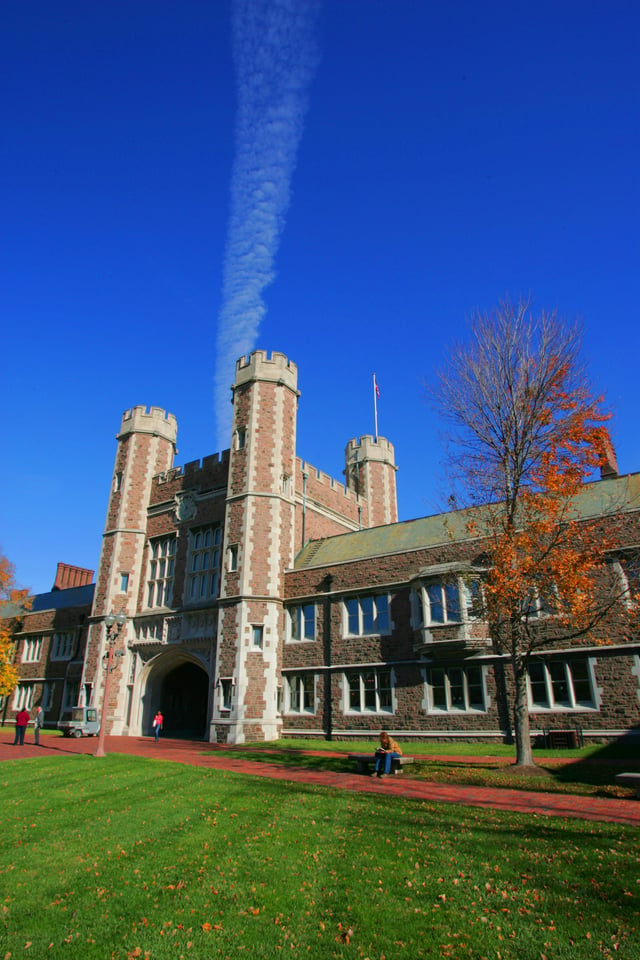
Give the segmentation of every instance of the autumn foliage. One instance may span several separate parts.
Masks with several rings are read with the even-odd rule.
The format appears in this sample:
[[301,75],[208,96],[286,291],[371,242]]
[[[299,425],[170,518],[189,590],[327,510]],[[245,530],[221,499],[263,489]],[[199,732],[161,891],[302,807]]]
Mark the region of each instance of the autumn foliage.
[[[0,621],[0,695],[9,695],[18,683],[18,673],[13,664],[14,645],[12,639],[12,629],[15,619],[8,617],[3,617]],[[14,568],[7,558],[0,554],[0,617],[3,612],[2,607],[8,605],[12,611],[15,605],[26,611],[29,607],[29,601],[27,597],[27,591],[17,589],[15,585]]]
[[510,656],[514,685],[513,716],[518,764],[532,764],[527,693],[527,669],[532,654],[545,647],[589,635],[591,643],[607,640],[601,628],[615,608],[626,616],[631,606],[609,560],[612,545],[606,532],[615,529],[615,516],[604,523],[582,519],[579,500],[611,448],[607,425],[608,415],[601,411],[601,399],[593,396],[579,359],[579,329],[565,326],[553,313],[533,317],[526,301],[516,304],[504,303],[492,314],[473,318],[469,343],[455,348],[441,374],[437,399],[443,415],[454,426],[452,464],[456,478],[463,483],[471,505],[469,533],[483,539],[486,564],[481,616],[487,621],[496,652]]

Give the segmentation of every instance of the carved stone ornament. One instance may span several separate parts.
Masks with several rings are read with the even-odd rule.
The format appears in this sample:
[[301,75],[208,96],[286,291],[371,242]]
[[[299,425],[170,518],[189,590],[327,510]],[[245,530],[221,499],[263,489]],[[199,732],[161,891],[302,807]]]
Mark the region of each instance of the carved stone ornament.
[[189,521],[195,518],[197,511],[195,500],[191,495],[177,495],[176,515],[179,522]]

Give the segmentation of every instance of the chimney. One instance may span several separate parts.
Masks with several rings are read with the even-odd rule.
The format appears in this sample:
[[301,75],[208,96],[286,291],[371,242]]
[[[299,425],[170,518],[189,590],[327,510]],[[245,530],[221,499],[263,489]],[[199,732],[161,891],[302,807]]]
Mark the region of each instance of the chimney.
[[600,472],[601,479],[613,478],[619,476],[617,460],[615,450],[609,432],[606,431],[601,457]]
[[59,562],[57,565],[57,571],[55,580],[52,591],[68,589],[70,588],[89,585],[93,582],[94,571],[86,568],[83,568]]

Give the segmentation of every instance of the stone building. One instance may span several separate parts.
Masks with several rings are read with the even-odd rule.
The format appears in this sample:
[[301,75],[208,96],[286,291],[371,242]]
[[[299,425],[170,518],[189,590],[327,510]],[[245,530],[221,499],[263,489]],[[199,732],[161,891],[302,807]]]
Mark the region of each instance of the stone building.
[[[165,715],[165,734],[234,743],[298,734],[367,739],[383,726],[404,737],[499,738],[509,737],[512,706],[508,664],[494,651],[485,625],[473,617],[474,570],[481,547],[468,533],[463,511],[398,523],[394,447],[384,438],[360,437],[346,444],[344,482],[337,482],[296,455],[297,367],[282,354],[256,351],[236,364],[231,449],[181,467],[174,466],[176,419],[159,408],[135,407],[124,414],[120,428],[96,584],[60,590],[60,597],[78,590],[93,591],[83,607],[65,606],[81,639],[58,701],[46,702],[48,722],[56,722],[72,694],[82,703],[101,705],[104,698],[105,616],[124,611],[127,622],[116,639],[106,715],[108,732],[129,735],[148,734],[157,708]],[[576,730],[597,739],[619,736],[637,727],[640,702],[640,644],[634,638],[609,636],[605,646],[593,638],[535,657],[530,666],[529,698],[534,734],[548,728]],[[619,477],[613,463],[600,481],[586,486],[580,507],[583,517],[604,517],[612,500],[624,504],[624,522],[615,561],[626,576],[639,543],[640,474]],[[11,706],[44,694],[55,661],[42,659],[40,681],[28,675],[25,653],[37,610],[21,619],[16,656],[24,675]],[[53,638],[60,609],[37,628]]]

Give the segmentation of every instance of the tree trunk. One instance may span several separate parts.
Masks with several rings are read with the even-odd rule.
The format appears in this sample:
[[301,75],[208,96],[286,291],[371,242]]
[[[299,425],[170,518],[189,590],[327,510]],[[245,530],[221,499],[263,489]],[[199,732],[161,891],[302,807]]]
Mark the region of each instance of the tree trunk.
[[514,674],[515,688],[514,715],[514,724],[516,748],[516,766],[533,766],[534,764],[531,742],[526,680],[527,676],[526,663],[520,657],[514,656],[512,662]]

